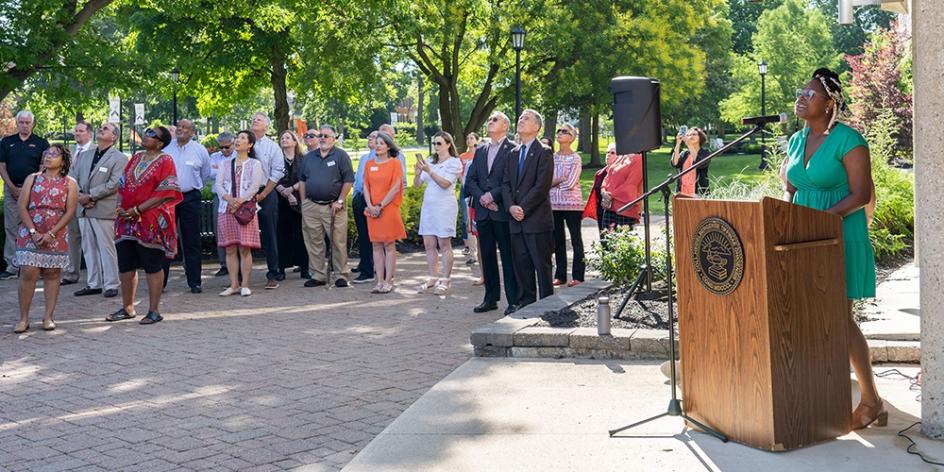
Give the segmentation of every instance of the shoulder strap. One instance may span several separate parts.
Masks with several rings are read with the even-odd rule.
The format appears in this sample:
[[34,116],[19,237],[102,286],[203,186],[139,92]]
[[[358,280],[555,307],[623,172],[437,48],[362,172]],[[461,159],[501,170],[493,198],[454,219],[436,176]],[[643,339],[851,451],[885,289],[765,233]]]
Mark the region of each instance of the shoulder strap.
[[238,198],[237,189],[237,183],[235,180],[236,176],[235,171],[235,159],[233,159],[231,169],[231,193],[233,198]]

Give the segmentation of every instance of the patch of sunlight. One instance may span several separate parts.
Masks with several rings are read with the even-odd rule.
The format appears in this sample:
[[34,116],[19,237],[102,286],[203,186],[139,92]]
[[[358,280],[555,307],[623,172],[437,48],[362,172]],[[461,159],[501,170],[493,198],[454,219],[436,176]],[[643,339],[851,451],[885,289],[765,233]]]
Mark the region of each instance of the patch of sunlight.
[[109,387],[109,391],[116,393],[121,393],[136,390],[147,385],[150,379],[137,379],[115,384]]

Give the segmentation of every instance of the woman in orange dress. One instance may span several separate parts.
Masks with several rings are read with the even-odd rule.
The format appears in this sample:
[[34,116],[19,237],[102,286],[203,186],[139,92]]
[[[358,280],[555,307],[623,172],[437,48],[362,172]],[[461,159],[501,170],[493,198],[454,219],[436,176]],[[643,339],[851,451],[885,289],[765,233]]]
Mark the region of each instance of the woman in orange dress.
[[400,211],[403,190],[402,186],[403,172],[397,156],[400,152],[392,137],[382,132],[377,135],[375,151],[377,155],[372,162],[368,163],[364,178],[364,197],[367,204],[365,211],[369,236],[372,245],[377,284],[370,292],[375,293],[388,293],[394,289],[393,276],[396,265],[396,241],[407,237]]

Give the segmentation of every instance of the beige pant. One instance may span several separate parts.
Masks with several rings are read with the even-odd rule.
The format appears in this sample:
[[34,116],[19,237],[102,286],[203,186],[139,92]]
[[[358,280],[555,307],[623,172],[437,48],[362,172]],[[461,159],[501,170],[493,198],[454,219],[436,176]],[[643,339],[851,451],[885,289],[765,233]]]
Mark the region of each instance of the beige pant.
[[19,270],[15,265],[16,241],[18,228],[21,222],[17,200],[13,195],[9,185],[4,185],[4,221],[5,239],[3,249],[3,256],[7,266],[7,272],[15,273]]
[[325,234],[328,234],[331,243],[332,265],[335,271],[334,278],[342,278],[349,281],[351,277],[347,262],[347,228],[348,224],[346,211],[338,212],[332,220],[333,211],[331,205],[316,204],[306,199],[302,203],[302,220],[304,240],[309,259],[310,272],[314,280],[331,283],[333,280],[328,280],[326,254],[324,243]]
[[109,219],[89,218],[78,218],[81,235],[82,247],[87,269],[87,284],[89,288],[106,290],[119,288],[120,284],[116,249],[114,239],[114,220]]

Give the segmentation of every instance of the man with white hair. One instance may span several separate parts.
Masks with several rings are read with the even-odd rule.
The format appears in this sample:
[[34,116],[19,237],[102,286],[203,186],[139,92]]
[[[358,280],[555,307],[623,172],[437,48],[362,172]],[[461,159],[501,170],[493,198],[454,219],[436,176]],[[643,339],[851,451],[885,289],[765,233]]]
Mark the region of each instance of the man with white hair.
[[16,114],[17,133],[3,138],[0,142],[0,176],[4,183],[4,220],[5,240],[3,250],[3,256],[7,266],[0,274],[0,280],[6,280],[17,276],[18,270],[14,263],[16,248],[17,229],[21,223],[18,206],[18,200],[22,191],[22,186],[27,176],[39,171],[43,152],[50,147],[47,140],[33,134],[35,119],[34,114],[27,110],[22,110]]
[[[235,137],[232,133],[224,131],[218,135],[217,142],[219,147],[218,151],[210,155],[210,164],[211,170],[210,183],[212,188],[219,174],[220,167],[225,160],[233,156],[235,150],[234,145]],[[218,251],[218,257],[221,268],[216,272],[215,276],[224,276],[228,275],[228,269],[226,263],[226,255],[225,248],[219,246]],[[218,208],[220,203],[218,195],[214,195],[214,202],[211,211],[211,224],[215,235],[217,232]]]
[[270,139],[265,134],[270,125],[270,118],[265,114],[257,111],[252,118],[251,129],[256,139],[253,149],[257,158],[261,163],[265,180],[257,195],[257,200],[260,207],[258,214],[261,237],[261,243],[266,256],[267,271],[266,275],[267,279],[266,289],[274,289],[279,287],[279,283],[284,277],[280,269],[277,240],[278,204],[278,196],[272,192],[278,182],[285,174],[283,153],[279,145]]

